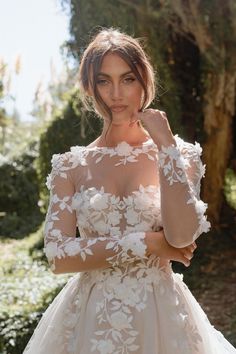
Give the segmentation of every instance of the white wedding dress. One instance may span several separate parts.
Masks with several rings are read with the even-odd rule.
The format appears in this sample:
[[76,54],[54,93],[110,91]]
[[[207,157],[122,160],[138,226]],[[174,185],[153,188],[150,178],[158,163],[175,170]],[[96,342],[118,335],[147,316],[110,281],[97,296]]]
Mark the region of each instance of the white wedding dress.
[[[169,260],[146,254],[145,232],[164,230],[167,241],[175,247],[184,247],[191,244],[203,233],[210,229],[210,224],[205,215],[207,204],[200,199],[200,182],[206,170],[200,158],[202,149],[199,143],[191,144],[174,135],[176,144],[158,149],[151,138],[138,146],[132,146],[124,141],[113,147],[100,147],[74,146],[66,153],[52,155],[52,169],[47,179],[47,186],[50,190],[50,200],[44,229],[45,241],[45,252],[54,273],[75,273],[46,310],[25,349],[23,354],[205,354],[236,354],[236,350],[225,338],[222,333],[212,326],[203,310],[184,282],[181,274],[174,273]],[[80,238],[76,237],[76,226],[79,230]]]

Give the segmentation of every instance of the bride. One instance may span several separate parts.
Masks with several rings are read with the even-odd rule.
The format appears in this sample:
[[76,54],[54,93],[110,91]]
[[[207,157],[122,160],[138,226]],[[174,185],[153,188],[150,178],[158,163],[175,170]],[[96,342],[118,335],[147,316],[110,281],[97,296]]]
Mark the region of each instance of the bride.
[[[93,38],[84,52],[80,65],[79,76],[80,88],[85,106],[89,109],[93,108],[104,122],[101,135],[88,146],[73,146],[64,154],[54,154],[52,158],[52,168],[46,183],[50,193],[50,200],[44,227],[45,250],[51,269],[55,274],[75,273],[45,312],[23,354],[91,354],[174,354],[235,354],[236,350],[211,323],[183,280],[183,276],[173,272],[171,261],[178,261],[188,267],[197,246],[195,241],[201,234],[209,231],[210,225],[205,214],[207,206],[200,198],[200,182],[206,170],[201,160],[202,147],[198,143],[192,144],[173,134],[165,111],[148,108],[155,96],[154,70],[148,57],[138,40],[114,28],[103,29]],[[80,238],[75,238],[77,226],[80,234]]]

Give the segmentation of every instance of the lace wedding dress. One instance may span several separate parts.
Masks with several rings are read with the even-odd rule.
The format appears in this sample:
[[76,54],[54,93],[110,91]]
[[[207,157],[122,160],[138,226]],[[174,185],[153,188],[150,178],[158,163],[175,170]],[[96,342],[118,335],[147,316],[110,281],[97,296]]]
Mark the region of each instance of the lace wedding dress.
[[[157,145],[150,139],[138,146],[132,146],[124,141],[113,147],[100,147],[74,146],[66,153],[52,155],[52,169],[46,184],[50,191],[50,201],[46,218],[44,233],[45,237],[45,252],[54,273],[75,273],[44,313],[25,350],[24,354],[171,354],[236,354],[236,350],[225,338],[222,333],[212,326],[203,310],[184,282],[182,274],[173,273],[170,261],[146,253],[145,232],[164,230],[167,241],[175,247],[184,247],[189,245],[203,233],[210,229],[210,224],[205,215],[207,204],[200,199],[200,182],[206,170],[201,160],[202,147],[197,142],[193,144],[186,142],[176,134],[174,138],[176,143],[158,150]],[[79,230],[80,238],[76,237],[76,226]]]

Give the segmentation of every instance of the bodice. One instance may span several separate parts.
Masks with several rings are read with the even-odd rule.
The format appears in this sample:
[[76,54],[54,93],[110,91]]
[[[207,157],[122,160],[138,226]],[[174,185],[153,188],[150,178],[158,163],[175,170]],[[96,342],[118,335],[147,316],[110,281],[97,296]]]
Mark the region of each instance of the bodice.
[[120,235],[126,235],[133,231],[157,231],[161,226],[160,199],[160,193],[159,186],[153,185],[144,186],[140,184],[138,189],[133,191],[125,197],[116,196],[115,194],[107,192],[103,185],[101,188],[91,187],[86,189],[83,184],[79,191],[74,194],[72,204],[72,208],[76,209],[77,221],[77,225],[79,229],[81,237],[103,235]]
[[[63,270],[80,269],[88,269],[105,266],[107,261],[115,266],[120,266],[124,263],[131,263],[137,260],[142,262],[146,257],[146,233],[163,229],[166,239],[172,246],[182,247],[191,243],[203,232],[208,231],[210,224],[204,215],[207,205],[200,200],[200,179],[204,176],[205,168],[202,163],[200,157],[202,149],[198,143],[193,144],[185,142],[175,134],[175,143],[170,146],[162,146],[160,151],[151,138],[138,146],[132,146],[124,141],[113,147],[99,147],[73,146],[63,154],[54,154],[52,158],[52,169],[47,178],[46,184],[50,191],[50,201],[44,231],[45,235],[46,255],[55,264],[55,258]],[[76,227],[79,231],[80,237],[76,238]]]

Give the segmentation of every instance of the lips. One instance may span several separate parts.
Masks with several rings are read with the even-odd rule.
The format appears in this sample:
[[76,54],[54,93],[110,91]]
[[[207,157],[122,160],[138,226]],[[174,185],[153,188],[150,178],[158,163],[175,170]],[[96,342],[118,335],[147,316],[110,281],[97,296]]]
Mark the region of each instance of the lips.
[[127,108],[127,106],[121,105],[114,105],[110,107],[113,112],[121,112]]

